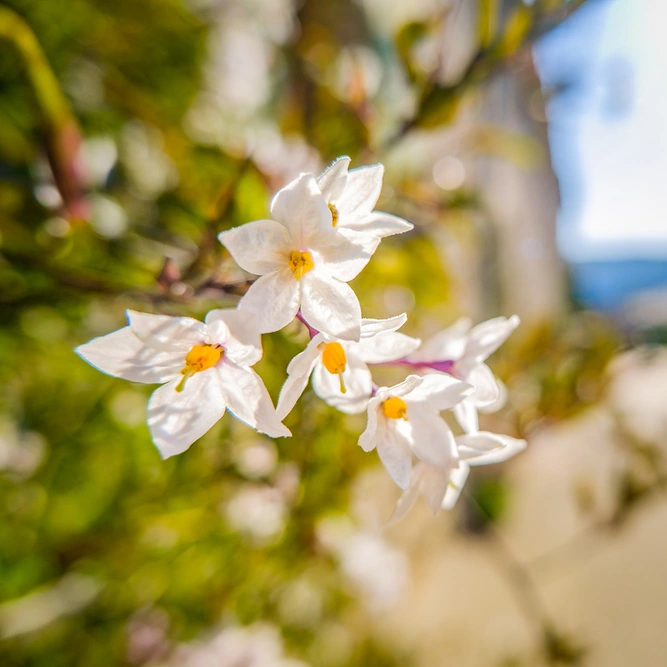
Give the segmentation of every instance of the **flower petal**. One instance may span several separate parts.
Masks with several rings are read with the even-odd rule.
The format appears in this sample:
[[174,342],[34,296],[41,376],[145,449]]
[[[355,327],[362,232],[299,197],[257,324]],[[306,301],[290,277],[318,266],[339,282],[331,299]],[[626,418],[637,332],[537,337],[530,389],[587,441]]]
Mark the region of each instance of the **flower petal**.
[[287,266],[290,252],[294,249],[290,239],[289,233],[284,226],[273,220],[264,219],[245,224],[220,233],[218,237],[221,244],[226,247],[238,265],[247,272],[258,275],[263,275],[267,273]]
[[477,408],[491,405],[499,400],[500,396],[500,389],[495,377],[487,365],[483,364],[478,364],[471,369],[466,375],[465,380],[474,387],[474,391],[469,398]]
[[385,363],[401,359],[413,352],[419,347],[421,341],[398,332],[390,332],[377,335],[373,337],[362,338],[359,342],[354,344],[355,352],[365,361],[370,364]]
[[184,356],[180,353],[169,353],[155,350],[147,346],[135,336],[129,326],[107,335],[95,338],[88,342],[75,348],[75,352],[86,361],[106,374],[135,382],[150,383],[163,383],[178,375],[184,364]]
[[371,451],[377,446],[378,428],[378,422],[385,417],[380,416],[380,398],[374,397],[369,402],[367,409],[367,424],[366,428],[360,437],[358,443],[363,450],[367,452]]
[[341,156],[332,162],[322,174],[317,179],[317,183],[324,197],[327,202],[335,202],[340,196],[346,187],[348,168],[351,159],[347,156]]
[[282,421],[291,411],[307,386],[308,381],[315,365],[320,357],[321,351],[317,348],[322,338],[319,334],[311,340],[305,349],[291,360],[287,368],[288,376],[280,392],[276,410],[278,418]]
[[442,508],[446,510],[451,510],[455,505],[461,493],[470,472],[470,467],[467,463],[460,461],[458,467],[453,469],[450,475],[446,493],[442,503]]
[[475,432],[479,430],[479,425],[478,414],[473,402],[467,398],[463,398],[465,399],[453,407],[453,412],[456,419],[463,430],[467,433]]
[[472,366],[482,362],[500,347],[519,324],[520,320],[516,314],[509,318],[501,317],[495,318],[479,324],[472,329],[469,334],[469,338],[464,357],[465,365]]
[[424,379],[424,376],[410,375],[402,382],[391,387],[382,387],[377,390],[376,396],[382,400],[389,396],[403,397],[423,383]]
[[332,238],[320,239],[320,243],[316,243],[318,256],[316,265],[319,272],[344,282],[354,279],[366,266],[380,243],[380,239],[368,236],[355,236],[345,230],[341,230]]
[[465,460],[470,465],[484,465],[493,464],[505,461],[522,451],[527,447],[526,441],[505,435],[488,432],[477,432],[456,437],[456,443],[460,458]]
[[379,238],[383,238],[407,232],[414,228],[413,224],[397,216],[388,213],[377,211],[373,211],[360,218],[348,221],[347,217],[341,225],[341,229],[348,229],[360,234],[367,234]]
[[442,470],[447,470],[458,457],[457,452],[456,441],[451,430],[444,420],[437,414],[425,409],[418,405],[411,405],[408,410],[408,424],[411,430],[412,450],[418,459],[430,466],[434,466]]
[[452,325],[446,329],[439,332],[422,344],[421,348],[410,356],[410,360],[423,362],[453,360],[457,360],[461,358],[465,352],[468,332],[472,323],[469,318],[461,318]]
[[384,169],[383,164],[365,166],[348,171],[346,185],[344,191],[335,202],[339,215],[339,224],[345,226],[371,213],[373,210],[381,192]]
[[254,313],[246,311],[240,311],[236,308],[231,309],[216,309],[211,311],[206,315],[205,322],[208,328],[209,340],[224,345],[226,356],[239,365],[252,366],[262,358],[261,336],[259,332],[260,325],[259,316]]
[[473,391],[472,386],[444,373],[433,373],[425,376],[421,384],[404,397],[407,402],[422,404],[429,408],[437,411],[450,409],[462,400]]
[[300,282],[302,283],[301,310],[305,320],[314,328],[336,338],[357,341],[360,336],[361,310],[357,296],[347,284],[332,278],[324,279],[313,271],[304,276]]
[[342,394],[339,376],[329,372],[321,362],[316,364],[312,379],[313,389],[317,395],[330,405],[343,412],[349,414],[359,413],[364,411],[372,394],[373,386],[372,375],[366,364],[353,354],[347,354],[347,364],[342,376],[346,392]]
[[442,469],[430,466],[426,466],[422,476],[422,491],[432,512],[437,515],[442,508],[442,505],[448,490],[449,486],[451,468],[449,467]]
[[312,174],[301,174],[300,176],[281,189],[274,197],[271,203],[271,213],[274,219],[281,223],[288,230],[294,249],[307,250],[313,242],[324,237],[335,237],[336,231],[332,224],[332,214]]
[[207,333],[205,324],[192,318],[186,317],[177,317],[144,313],[131,310],[127,310],[128,323],[133,333],[143,342],[154,349],[169,352],[187,352],[192,346],[206,342]]
[[249,368],[244,368],[228,360],[224,360],[215,367],[221,382],[222,392],[229,410],[238,419],[261,432],[273,437],[282,437],[291,435],[290,431],[280,422],[270,397],[262,380],[256,372]]
[[244,312],[250,311],[259,317],[261,334],[280,330],[293,320],[299,308],[301,290],[299,281],[295,280],[293,273],[288,268],[263,275],[250,286],[246,294],[239,303],[238,310]]
[[404,516],[414,503],[422,485],[422,477],[425,466],[420,461],[413,466],[410,478],[410,482],[407,489],[401,495],[397,502],[395,510],[387,524],[393,523]]
[[380,333],[385,333],[395,331],[400,328],[406,323],[408,318],[406,313],[402,313],[402,314],[385,319],[362,318],[361,323],[361,339],[374,336]]
[[157,389],[151,396],[148,403],[148,425],[154,442],[163,458],[178,454],[189,448],[191,444],[207,432],[225,413],[225,403],[216,371],[212,368],[189,377],[181,392],[175,390],[181,380],[177,378]]
[[498,392],[498,397],[494,402],[478,406],[479,411],[484,414],[491,414],[503,408],[507,400],[508,392],[504,383],[497,378],[494,378]]
[[395,420],[379,419],[376,435],[377,448],[380,459],[393,481],[402,489],[407,489],[409,484],[412,465],[412,453],[408,442],[404,435],[396,427]]

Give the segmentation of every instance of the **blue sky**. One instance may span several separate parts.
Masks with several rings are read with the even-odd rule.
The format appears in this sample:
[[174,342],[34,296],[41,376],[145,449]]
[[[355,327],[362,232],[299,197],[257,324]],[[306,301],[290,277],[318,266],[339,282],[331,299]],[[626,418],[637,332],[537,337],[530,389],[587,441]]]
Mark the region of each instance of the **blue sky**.
[[559,244],[564,257],[570,261],[637,258],[667,259],[667,41],[664,36],[664,27],[667,23],[667,0],[591,0],[565,24],[544,38],[536,48],[538,67],[545,87],[557,86],[562,92],[554,98],[549,107],[550,131],[555,166],[561,186],[563,202],[559,220]]

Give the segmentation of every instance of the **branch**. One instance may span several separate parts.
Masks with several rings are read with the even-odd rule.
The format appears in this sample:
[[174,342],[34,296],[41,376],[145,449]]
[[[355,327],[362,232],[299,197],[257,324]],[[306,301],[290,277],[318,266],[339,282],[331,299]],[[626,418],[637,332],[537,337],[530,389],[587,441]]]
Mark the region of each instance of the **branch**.
[[81,140],[81,136],[77,123],[61,90],[58,82],[34,33],[25,21],[14,11],[5,7],[0,7],[0,38],[10,42],[14,46],[25,65],[27,74],[41,115],[46,151],[55,181],[63,200],[67,215],[72,221],[85,220],[89,215],[88,205],[84,198],[84,190],[80,165],[76,162]]

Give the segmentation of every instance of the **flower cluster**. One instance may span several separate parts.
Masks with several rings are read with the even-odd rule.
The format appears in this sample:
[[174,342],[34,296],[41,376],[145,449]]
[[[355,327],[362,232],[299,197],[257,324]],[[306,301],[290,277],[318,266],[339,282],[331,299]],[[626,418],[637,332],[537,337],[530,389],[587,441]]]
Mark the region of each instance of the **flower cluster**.
[[[213,426],[228,409],[237,419],[272,437],[290,436],[290,431],[282,424],[311,380],[314,392],[332,407],[349,414],[367,412],[367,426],[358,443],[366,452],[375,449],[392,479],[404,491],[394,516],[403,514],[421,489],[434,512],[454,504],[471,466],[503,461],[526,447],[524,441],[479,430],[478,412],[498,409],[504,400],[503,389],[484,362],[518,325],[518,317],[496,318],[474,327],[463,319],[424,343],[397,331],[408,320],[405,314],[382,320],[362,318],[360,303],[347,283],[361,272],[384,237],[409,231],[413,225],[395,216],[374,210],[382,186],[383,168],[381,164],[349,170],[349,157],[340,157],[320,177],[304,173],[279,191],[271,202],[271,219],[254,221],[220,234],[219,239],[242,269],[258,276],[236,308],[211,310],[203,321],[128,311],[128,326],[76,348],[79,355],[106,374],[137,382],[161,384],[148,401],[148,427],[163,458],[181,453]],[[291,360],[276,408],[258,374],[252,368],[262,357],[261,334],[278,331],[297,317],[308,329],[311,339],[305,349]],[[414,371],[403,382],[391,387],[375,386],[370,367],[380,364],[398,365]],[[464,434],[456,437],[440,413],[451,409]]]

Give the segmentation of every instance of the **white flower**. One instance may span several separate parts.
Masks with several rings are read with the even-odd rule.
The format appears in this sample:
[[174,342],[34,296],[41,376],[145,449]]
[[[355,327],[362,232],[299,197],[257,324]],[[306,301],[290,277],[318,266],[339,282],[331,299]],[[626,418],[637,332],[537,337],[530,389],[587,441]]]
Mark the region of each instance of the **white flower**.
[[75,350],[81,357],[100,370],[112,376],[143,383],[164,383],[152,395],[148,404],[148,425],[155,443],[164,458],[183,452],[196,440],[207,432],[223,415],[227,408],[241,421],[273,437],[290,435],[289,430],[278,420],[270,397],[261,379],[251,368],[262,356],[260,337],[253,317],[234,309],[222,309],[209,312],[204,323],[188,317],[174,317],[127,311],[129,326],[80,346]]
[[358,275],[375,251],[379,242],[378,238],[364,237],[353,241],[332,226],[332,215],[312,174],[303,174],[276,194],[271,204],[272,220],[258,220],[221,233],[218,238],[242,268],[261,277],[253,283],[239,305],[239,309],[256,312],[260,316],[261,332],[269,332],[281,329],[293,319],[300,307],[304,319],[317,330],[342,339],[358,340],[360,335],[361,313],[359,302],[354,292],[346,283]]
[[417,349],[421,341],[396,332],[407,320],[407,316],[403,314],[386,320],[361,319],[361,337],[359,342],[344,341],[319,333],[313,337],[304,351],[294,357],[287,368],[288,377],[281,391],[276,412],[281,420],[290,412],[303,392],[311,375],[313,388],[316,394],[330,405],[349,414],[363,412],[372,394],[373,386],[372,377],[367,363],[384,363],[400,359]]
[[381,460],[390,475],[399,487],[406,489],[409,485],[413,453],[421,461],[439,469],[448,469],[457,458],[456,443],[450,428],[439,415],[440,411],[452,408],[472,390],[471,386],[443,373],[424,376],[411,375],[403,382],[390,388],[380,388],[368,404],[368,421],[366,429],[359,438],[359,444],[365,452],[377,448]]
[[318,185],[331,211],[332,224],[339,230],[351,232],[355,235],[368,235],[381,238],[405,232],[414,228],[412,224],[394,215],[373,210],[381,192],[384,169],[382,163],[358,168],[348,171],[350,158],[344,155],[335,160],[317,179]]
[[456,445],[456,456],[451,458],[449,466],[439,467],[420,461],[413,468],[409,485],[400,498],[391,521],[394,521],[403,516],[413,504],[419,491],[423,493],[430,507],[436,515],[440,509],[452,509],[457,501],[469,474],[471,466],[486,465],[505,461],[526,448],[526,442],[509,436],[487,432],[478,432],[459,436],[455,439]]
[[503,343],[519,324],[519,317],[515,315],[509,318],[500,317],[489,320],[471,328],[471,321],[463,317],[450,327],[440,332],[424,343],[418,351],[410,355],[409,360],[419,367],[427,371],[431,369],[448,373],[473,386],[474,390],[466,399],[454,407],[454,413],[462,428],[470,434],[479,430],[477,410],[489,412],[502,408],[503,391],[490,369],[484,362]]

